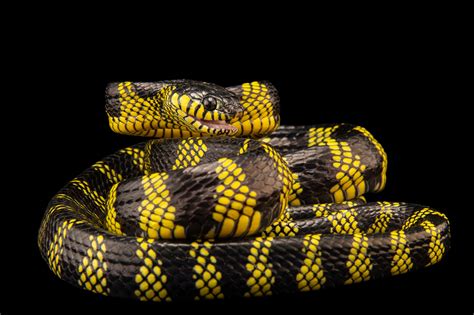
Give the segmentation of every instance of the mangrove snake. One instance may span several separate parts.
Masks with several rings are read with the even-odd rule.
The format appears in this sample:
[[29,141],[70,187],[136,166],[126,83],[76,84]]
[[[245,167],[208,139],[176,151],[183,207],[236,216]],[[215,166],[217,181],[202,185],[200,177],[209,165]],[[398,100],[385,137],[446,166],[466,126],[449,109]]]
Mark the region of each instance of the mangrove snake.
[[109,83],[106,92],[106,106],[110,127],[117,133],[158,138],[123,149],[94,164],[60,190],[49,203],[39,231],[39,247],[42,255],[56,276],[74,285],[99,294],[156,301],[262,296],[313,290],[341,284],[349,284],[390,275],[396,275],[437,263],[445,254],[449,246],[449,224],[445,215],[429,207],[395,202],[366,203],[363,194],[382,190],[386,182],[387,158],[382,146],[362,127],[344,124],[312,126],[279,126],[279,100],[277,90],[269,82],[254,82],[226,88],[212,84],[187,80],[149,83]]

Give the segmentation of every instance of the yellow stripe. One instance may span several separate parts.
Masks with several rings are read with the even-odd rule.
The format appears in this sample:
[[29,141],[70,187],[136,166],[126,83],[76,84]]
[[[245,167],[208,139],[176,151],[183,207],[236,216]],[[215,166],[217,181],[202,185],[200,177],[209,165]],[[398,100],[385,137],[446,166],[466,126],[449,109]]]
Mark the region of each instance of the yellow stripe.
[[106,273],[108,269],[108,265],[104,260],[104,256],[106,253],[106,244],[102,235],[95,236],[89,235],[90,246],[87,250],[87,255],[83,257],[82,261],[77,270],[79,274],[78,284],[87,290],[104,295],[108,295],[110,291],[108,287]]
[[142,200],[141,204],[138,208],[139,218],[139,227],[146,233],[147,237],[154,239],[172,239],[176,238],[181,239],[185,237],[185,231],[183,226],[174,223],[176,208],[170,204],[171,200],[170,193],[166,186],[165,182],[170,176],[166,173],[154,173],[150,175],[142,176],[142,185],[146,198]]
[[58,228],[54,236],[47,253],[47,257],[50,268],[60,279],[61,277],[61,270],[60,259],[62,256],[64,248],[64,243],[68,233],[73,226],[78,223],[82,223],[84,221],[78,221],[75,219],[70,219],[72,220],[67,220],[62,223]]
[[196,166],[201,160],[204,156],[207,151],[207,147],[204,142],[201,138],[193,138],[187,139],[182,140],[178,147],[176,154],[177,157],[172,167],[172,170],[180,169],[185,168],[191,166]]
[[251,274],[247,281],[247,286],[249,287],[249,291],[244,294],[245,297],[256,296],[263,296],[272,294],[271,288],[275,281],[275,277],[270,264],[269,265],[268,259],[273,238],[270,237],[266,238],[257,237],[253,242],[248,257],[247,256],[248,262],[246,266],[247,271]]
[[299,229],[296,223],[291,221],[292,220],[287,218],[284,220],[280,219],[273,223],[269,226],[263,231],[262,236],[271,237],[294,237],[298,233]]
[[198,301],[200,298],[209,299],[220,299],[224,298],[220,284],[219,284],[222,278],[222,274],[217,268],[217,263],[216,258],[209,253],[213,245],[207,241],[206,242],[200,243],[195,242],[191,243],[191,249],[188,254],[196,261],[196,263],[193,268],[194,273],[193,278],[195,281],[195,286],[198,291],[199,289],[199,295],[194,298]]
[[390,233],[391,241],[391,250],[395,253],[392,260],[391,265],[391,274],[394,275],[402,274],[407,272],[413,268],[413,263],[410,256],[410,250],[406,236],[404,231],[393,231]]
[[327,146],[332,154],[333,166],[337,171],[336,178],[339,182],[330,188],[330,192],[333,196],[334,202],[339,203],[345,200],[351,200],[365,193],[367,189],[363,176],[366,167],[367,166],[361,163],[360,156],[353,154],[351,148],[347,142],[341,141],[340,142],[333,138],[332,135],[339,127],[338,125],[330,127],[310,128],[308,134],[308,147],[319,146]]
[[193,116],[199,119],[203,119],[204,107],[200,105],[199,104],[198,109],[194,115]]
[[197,107],[198,107],[198,103],[194,102],[192,102],[187,111],[188,115],[196,117],[194,116],[196,116],[195,112]]
[[143,262],[139,269],[139,271],[135,276],[136,289],[135,289],[134,294],[142,301],[171,301],[166,288],[166,284],[168,280],[167,276],[163,274],[162,266],[163,262],[159,259],[157,259],[157,253],[153,248],[153,240],[151,239],[137,238],[138,246],[136,254]]
[[244,182],[247,177],[242,168],[237,165],[232,159],[226,158],[222,158],[218,160],[219,165],[215,170],[220,183],[216,188],[216,195],[215,199],[217,200],[212,217],[215,222],[220,223],[218,227],[213,233],[208,235],[208,237],[218,236],[222,238],[226,237],[252,235],[259,231],[261,227],[261,213],[255,209],[257,197],[257,193],[249,188]]
[[406,230],[411,227],[418,223],[421,219],[425,218],[428,215],[436,215],[441,217],[446,220],[447,220],[447,218],[444,214],[429,208],[424,208],[418,211],[417,211],[410,216],[405,222],[402,226],[401,230]]
[[370,272],[372,268],[372,264],[367,252],[368,248],[368,238],[362,234],[357,233],[353,235],[353,240],[352,245],[346,266],[351,276],[345,282],[345,284],[350,284],[368,280],[370,279]]
[[109,195],[106,206],[107,206],[107,214],[105,219],[105,223],[107,230],[117,235],[126,235],[122,232],[120,223],[116,221],[117,212],[116,211],[115,206],[117,190],[118,184],[115,184],[110,190]]
[[357,213],[355,210],[341,210],[329,215],[327,218],[331,223],[333,227],[331,229],[331,233],[344,234],[349,234],[362,233],[358,227],[358,223],[356,219]]
[[310,234],[305,236],[303,242],[304,247],[303,247],[302,251],[305,256],[303,263],[296,277],[297,284],[300,291],[306,291],[319,290],[326,281],[322,264],[321,259],[321,253],[318,248],[321,235],[319,234]]
[[426,266],[432,265],[440,261],[444,254],[446,250],[444,245],[441,240],[441,236],[440,232],[432,222],[426,220],[421,223],[421,225],[425,230],[425,231],[431,235],[430,240],[428,254],[430,261]]
[[208,112],[210,111],[206,112],[204,116],[204,120],[213,120],[213,117],[212,112]]

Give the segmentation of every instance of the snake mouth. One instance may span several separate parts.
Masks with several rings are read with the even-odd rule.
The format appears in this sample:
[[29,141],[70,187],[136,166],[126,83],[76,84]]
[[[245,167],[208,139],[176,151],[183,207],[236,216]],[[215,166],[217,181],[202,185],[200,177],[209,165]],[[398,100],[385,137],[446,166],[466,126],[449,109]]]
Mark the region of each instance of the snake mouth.
[[[227,135],[231,136],[237,133],[239,129],[233,125],[232,125],[231,121],[235,118],[235,115],[231,116],[224,113],[220,113],[219,118],[221,119],[208,119],[198,118],[183,111],[178,109],[177,114],[181,116],[186,125],[190,130],[192,132],[202,133],[212,135]],[[217,115],[213,115],[214,117],[210,116],[213,118]]]
[[188,114],[183,113],[184,119],[187,123],[189,128],[194,131],[201,132],[212,135],[232,135],[238,132],[238,128],[230,124],[231,117],[225,117],[225,120],[213,120],[201,119]]
[[237,132],[238,130],[237,128],[226,121],[220,120],[208,120],[200,119],[193,117],[196,121],[202,125],[207,127],[207,128],[216,130],[225,131],[229,133],[229,134],[233,134]]

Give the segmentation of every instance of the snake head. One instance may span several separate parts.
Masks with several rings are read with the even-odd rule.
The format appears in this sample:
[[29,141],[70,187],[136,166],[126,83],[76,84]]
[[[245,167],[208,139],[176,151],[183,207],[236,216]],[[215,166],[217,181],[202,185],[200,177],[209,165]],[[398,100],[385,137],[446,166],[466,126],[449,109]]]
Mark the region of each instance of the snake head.
[[279,100],[277,91],[270,82],[258,81],[230,87],[223,87],[210,83],[186,80],[170,80],[155,82],[122,82],[110,83],[106,89],[106,109],[111,129],[115,132],[123,134],[162,138],[184,138],[192,136],[244,136],[259,137],[267,135],[279,126]]
[[185,80],[187,81],[178,82],[173,86],[175,87],[168,97],[168,103],[172,106],[176,108],[178,113],[186,123],[191,130],[212,135],[231,135],[237,132],[237,128],[231,125],[229,122],[240,115],[244,109],[237,95],[223,87],[209,83]]

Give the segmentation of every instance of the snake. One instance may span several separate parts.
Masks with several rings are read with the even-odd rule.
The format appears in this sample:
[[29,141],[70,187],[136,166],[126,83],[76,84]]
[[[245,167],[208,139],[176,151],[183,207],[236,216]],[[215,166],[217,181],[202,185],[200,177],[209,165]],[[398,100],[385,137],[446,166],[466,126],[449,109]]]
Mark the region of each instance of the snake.
[[[387,183],[387,156],[381,144],[363,127],[350,124],[332,124],[297,126],[280,126],[280,101],[277,89],[269,81],[257,81],[229,87],[192,80],[170,80],[155,82],[117,82],[106,85],[105,108],[110,128],[116,133],[150,138],[145,141],[122,149],[95,163],[66,184],[49,202],[39,228],[38,245],[42,256],[54,275],[74,286],[102,295],[158,302],[248,297],[293,294],[402,274],[438,263],[446,254],[450,245],[449,222],[445,214],[431,207],[411,203],[379,201],[367,202],[364,194],[382,191]],[[312,115],[310,103],[303,115]]]

